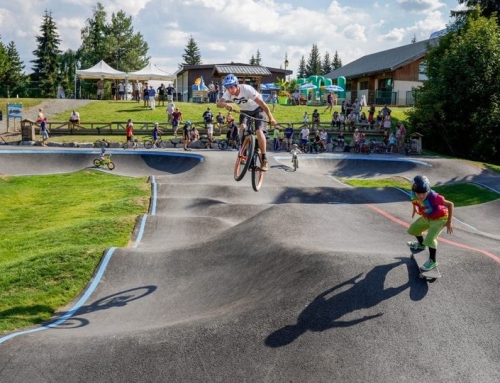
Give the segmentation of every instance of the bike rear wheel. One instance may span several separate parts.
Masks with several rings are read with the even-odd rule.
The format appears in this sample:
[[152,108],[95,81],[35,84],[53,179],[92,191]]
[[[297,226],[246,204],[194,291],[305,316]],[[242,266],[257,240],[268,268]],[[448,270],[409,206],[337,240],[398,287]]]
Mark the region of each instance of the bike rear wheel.
[[93,162],[94,166],[99,167],[101,163],[101,162],[100,160],[96,158],[96,159],[93,160]]
[[261,158],[258,150],[256,150],[253,155],[252,164],[252,186],[255,192],[259,191],[263,181],[264,177],[264,173],[261,168],[262,167]]
[[109,170],[113,170],[115,169],[115,165],[114,163],[110,161],[110,162],[107,163],[107,166]]
[[219,141],[218,142],[218,146],[220,150],[226,150],[228,148],[228,144],[229,145],[227,140],[221,140]]
[[250,135],[245,138],[242,144],[240,149],[239,149],[234,170],[234,179],[237,181],[241,181],[245,175],[249,167],[253,154],[255,150],[255,135]]

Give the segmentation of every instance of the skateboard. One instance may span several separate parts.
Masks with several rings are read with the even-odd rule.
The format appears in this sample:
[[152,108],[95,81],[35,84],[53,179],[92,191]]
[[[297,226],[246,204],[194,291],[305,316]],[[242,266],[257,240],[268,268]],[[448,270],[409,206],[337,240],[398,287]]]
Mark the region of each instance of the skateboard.
[[419,277],[428,281],[434,281],[442,276],[438,268],[438,267],[428,271],[423,271],[419,269],[429,258],[427,252],[421,251],[423,250],[418,251],[412,250],[411,258],[415,260],[419,270]]

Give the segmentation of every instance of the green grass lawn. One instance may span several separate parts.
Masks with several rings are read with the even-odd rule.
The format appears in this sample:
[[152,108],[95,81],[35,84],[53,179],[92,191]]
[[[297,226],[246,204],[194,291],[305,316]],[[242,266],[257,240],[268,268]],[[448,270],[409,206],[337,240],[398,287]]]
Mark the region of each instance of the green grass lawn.
[[2,208],[0,212],[0,270],[0,333],[36,324],[46,320],[59,308],[67,304],[79,294],[90,279],[106,248],[113,246],[126,246],[130,239],[137,215],[146,213],[149,204],[150,188],[146,178],[132,178],[116,176],[97,171],[82,171],[71,174],[15,177],[3,176],[0,180],[0,187],[2,191]]

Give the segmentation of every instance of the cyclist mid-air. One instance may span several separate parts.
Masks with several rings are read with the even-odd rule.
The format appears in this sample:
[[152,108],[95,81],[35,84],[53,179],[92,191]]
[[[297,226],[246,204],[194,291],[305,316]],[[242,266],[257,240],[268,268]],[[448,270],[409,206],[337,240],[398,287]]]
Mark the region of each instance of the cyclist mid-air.
[[216,104],[218,108],[225,108],[230,111],[233,109],[231,104],[227,101],[237,104],[241,112],[239,120],[239,134],[240,140],[243,136],[243,130],[245,127],[245,122],[247,115],[256,119],[254,124],[260,150],[262,154],[262,164],[261,171],[268,171],[268,161],[266,155],[266,138],[264,132],[260,129],[263,121],[263,112],[267,115],[270,124],[274,126],[278,124],[277,123],[268,107],[262,99],[261,95],[252,86],[245,84],[239,84],[238,78],[233,74],[228,74],[224,79],[222,83],[226,90]]

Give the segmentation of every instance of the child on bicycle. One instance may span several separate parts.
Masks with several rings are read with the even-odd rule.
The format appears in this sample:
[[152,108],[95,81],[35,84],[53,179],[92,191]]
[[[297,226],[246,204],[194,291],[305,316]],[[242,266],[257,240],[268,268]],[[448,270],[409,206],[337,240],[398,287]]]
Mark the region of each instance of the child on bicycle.
[[[292,146],[292,149],[290,151],[292,158],[291,162],[293,163],[294,161],[294,157],[303,152],[298,148],[298,145],[294,143]],[[297,168],[299,167],[297,161]]]
[[223,81],[223,85],[226,89],[222,96],[217,103],[217,108],[225,108],[231,112],[232,106],[230,102],[238,104],[241,111],[239,122],[240,124],[240,137],[243,138],[243,130],[245,126],[246,117],[249,116],[255,118],[254,124],[261,155],[262,164],[261,171],[267,171],[269,166],[266,154],[267,142],[265,135],[261,128],[263,121],[263,112],[267,115],[269,122],[272,126],[278,125],[269,108],[263,100],[261,96],[252,86],[245,84],[239,84],[238,78],[233,74],[228,74]]
[[[435,192],[430,187],[430,183],[427,177],[423,175],[417,175],[413,180],[410,196],[413,208],[412,219],[417,214],[420,216],[412,223],[408,229],[408,234],[416,236],[417,241],[410,241],[406,243],[411,249],[420,250],[424,250],[427,245],[429,248],[429,259],[421,268],[422,271],[429,271],[437,266],[436,255],[438,243],[438,238],[445,226],[449,235],[453,233],[452,219],[454,210],[454,206],[453,202],[447,200],[442,196]],[[425,240],[422,234],[424,231],[428,231]]]
[[100,158],[99,156],[100,161],[104,162],[106,159],[106,158],[110,156],[107,152],[106,154],[106,149],[105,147],[101,147],[101,151]]

